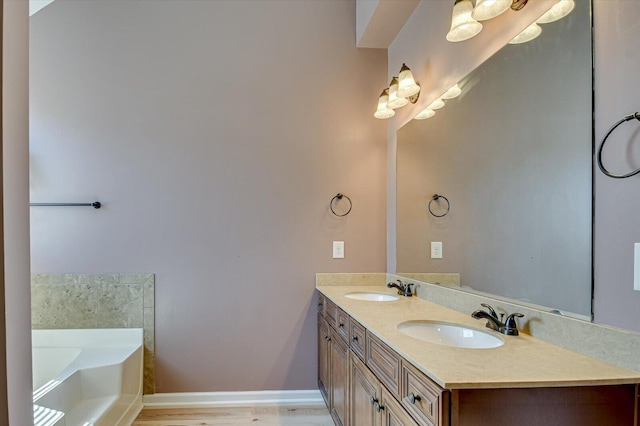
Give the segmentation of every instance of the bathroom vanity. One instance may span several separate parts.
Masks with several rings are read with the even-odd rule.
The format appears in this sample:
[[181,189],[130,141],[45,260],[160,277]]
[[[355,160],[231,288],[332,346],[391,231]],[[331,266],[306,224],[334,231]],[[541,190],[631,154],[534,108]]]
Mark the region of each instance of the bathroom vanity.
[[[485,328],[485,322],[474,320],[471,316],[416,297],[401,297],[390,301],[396,293],[382,286],[318,286],[318,385],[336,425],[448,425],[455,426],[474,425],[638,425],[638,388],[640,373],[613,365],[548,343],[524,334],[517,336],[505,336]],[[485,349],[461,347],[421,340],[400,330],[408,322],[428,322],[464,328],[469,333],[491,334],[500,341],[499,346]]]

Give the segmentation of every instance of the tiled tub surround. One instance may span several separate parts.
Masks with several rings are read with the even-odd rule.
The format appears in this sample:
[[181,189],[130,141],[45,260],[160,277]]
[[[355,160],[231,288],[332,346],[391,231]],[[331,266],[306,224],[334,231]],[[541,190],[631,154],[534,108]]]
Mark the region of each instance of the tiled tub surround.
[[[592,323],[547,312],[489,297],[477,295],[449,287],[412,280],[405,277],[392,274],[374,273],[370,274],[316,274],[316,287],[347,286],[377,286],[382,286],[374,291],[393,292],[386,288],[386,283],[400,279],[404,282],[414,282],[418,298],[426,300],[462,313],[464,322],[477,328],[484,329],[484,321],[476,321],[470,317],[470,313],[479,308],[481,303],[489,303],[500,312],[521,312],[526,316],[518,321],[522,332],[555,345],[625,368],[640,372],[640,334],[630,331]],[[429,311],[425,309],[424,314],[428,315]],[[384,311],[379,314],[384,317]]]
[[31,274],[32,329],[82,329],[105,328],[144,328],[144,376],[143,393],[148,394],[154,393],[155,387],[154,368],[155,360],[154,307],[155,279],[154,274]]

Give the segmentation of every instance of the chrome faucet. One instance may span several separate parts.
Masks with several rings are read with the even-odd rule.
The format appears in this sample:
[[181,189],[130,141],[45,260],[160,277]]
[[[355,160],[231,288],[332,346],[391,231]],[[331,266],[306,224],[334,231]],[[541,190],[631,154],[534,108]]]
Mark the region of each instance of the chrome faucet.
[[397,288],[398,290],[398,294],[407,297],[411,297],[413,294],[411,287],[414,283],[409,283],[405,285],[400,279],[397,280],[398,284],[392,283],[388,283],[387,286],[389,288]]
[[499,319],[494,309],[489,304],[482,303],[481,306],[487,308],[489,312],[481,310],[477,310],[472,313],[471,316],[476,319],[487,319],[486,327],[490,328],[503,334],[516,336],[519,334],[515,317],[521,318],[525,316],[520,313],[514,313],[507,316],[507,320],[503,323],[501,320],[505,314],[501,314]]

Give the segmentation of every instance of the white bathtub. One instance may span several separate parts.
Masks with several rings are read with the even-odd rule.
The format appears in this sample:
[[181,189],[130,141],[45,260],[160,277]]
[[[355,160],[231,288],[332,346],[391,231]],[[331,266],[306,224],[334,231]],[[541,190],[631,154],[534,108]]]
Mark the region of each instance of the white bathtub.
[[143,340],[143,329],[80,329],[76,330],[33,330],[33,382],[34,422],[36,426],[105,426],[130,425],[142,408]]

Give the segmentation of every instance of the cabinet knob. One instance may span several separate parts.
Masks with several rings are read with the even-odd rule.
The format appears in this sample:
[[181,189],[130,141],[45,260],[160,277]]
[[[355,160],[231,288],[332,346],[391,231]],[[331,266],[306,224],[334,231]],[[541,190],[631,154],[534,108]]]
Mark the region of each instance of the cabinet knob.
[[339,328],[343,328],[344,326],[344,325],[341,321],[338,325]]
[[409,401],[411,404],[415,404],[416,401],[420,401],[421,400],[420,396],[417,396],[412,393],[409,393],[408,396]]
[[371,396],[370,399],[371,404],[373,405],[378,403],[378,399],[377,399],[373,396]]
[[357,336],[353,336],[352,339],[353,342],[357,342],[358,341],[358,337]]
[[326,336],[324,337],[326,341],[330,341],[332,339],[328,336]]
[[375,408],[376,412],[378,412],[379,414],[380,411],[385,409],[385,407],[376,402],[375,404]]

